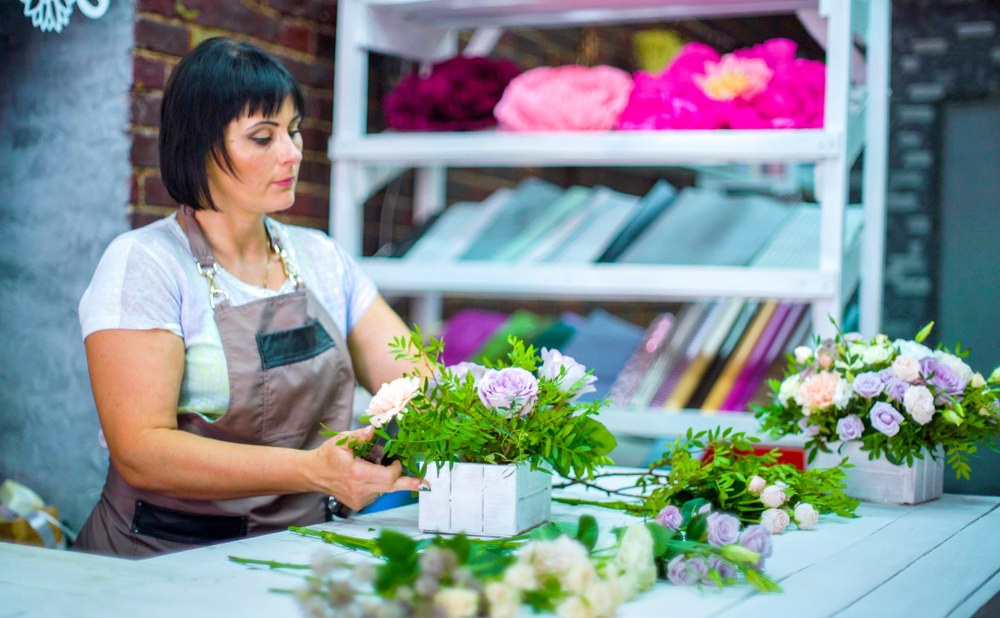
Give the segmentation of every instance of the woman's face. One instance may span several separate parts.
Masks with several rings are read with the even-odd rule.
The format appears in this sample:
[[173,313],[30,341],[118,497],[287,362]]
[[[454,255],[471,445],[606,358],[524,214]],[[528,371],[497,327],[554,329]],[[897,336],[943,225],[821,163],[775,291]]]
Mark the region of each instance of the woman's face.
[[266,118],[261,111],[249,116],[243,115],[229,124],[225,131],[224,142],[235,173],[235,177],[219,166],[213,158],[209,157],[207,172],[212,198],[219,210],[224,212],[239,209],[260,213],[268,213],[288,209],[294,202],[296,182],[302,157],[302,137],[298,127],[302,117],[296,110],[291,97],[287,97],[276,115]]

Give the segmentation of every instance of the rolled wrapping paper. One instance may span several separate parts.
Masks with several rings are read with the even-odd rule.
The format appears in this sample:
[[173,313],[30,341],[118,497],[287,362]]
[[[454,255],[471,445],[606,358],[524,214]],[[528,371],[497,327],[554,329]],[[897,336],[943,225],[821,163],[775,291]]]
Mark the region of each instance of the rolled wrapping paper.
[[[41,497],[29,488],[8,478],[0,487],[0,521],[12,520],[18,518],[24,518],[40,537],[45,547],[52,548],[57,547],[57,541],[53,526],[61,530],[65,536],[74,541],[77,535],[65,526],[57,519],[44,510],[45,504]],[[64,541],[60,540],[59,545],[64,545]]]

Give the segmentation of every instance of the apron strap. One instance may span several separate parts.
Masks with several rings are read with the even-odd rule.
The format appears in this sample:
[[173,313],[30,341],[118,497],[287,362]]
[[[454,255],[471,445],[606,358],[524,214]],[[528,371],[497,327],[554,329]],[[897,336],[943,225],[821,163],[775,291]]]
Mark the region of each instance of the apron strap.
[[200,226],[194,216],[194,209],[187,205],[181,205],[181,213],[185,220],[186,226],[186,232],[192,253],[199,264],[203,269],[213,269],[215,265],[214,255],[202,233]]

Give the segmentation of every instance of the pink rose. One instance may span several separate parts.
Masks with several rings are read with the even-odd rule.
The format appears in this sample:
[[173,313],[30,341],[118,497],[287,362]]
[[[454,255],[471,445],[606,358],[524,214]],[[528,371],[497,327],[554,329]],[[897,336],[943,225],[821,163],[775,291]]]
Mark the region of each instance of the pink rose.
[[804,408],[809,407],[820,409],[830,406],[838,394],[837,386],[842,377],[836,372],[828,372],[824,371],[810,376],[803,380],[802,384],[795,396],[795,401]]
[[784,510],[777,508],[771,508],[764,511],[761,518],[761,524],[767,532],[773,535],[780,534],[786,529],[790,522],[790,517]]
[[683,522],[683,517],[678,507],[674,505],[668,505],[660,510],[656,518],[656,522],[672,531],[676,532],[680,527]]
[[760,496],[761,502],[765,505],[772,508],[777,508],[783,505],[787,498],[782,489],[782,488],[776,485],[771,485],[764,489]]
[[633,86],[632,78],[627,72],[608,66],[589,67],[570,65],[558,67],[541,67],[527,71],[512,79],[493,112],[502,129],[517,131],[605,131],[614,128],[628,102]]
[[911,356],[903,354],[897,357],[893,362],[891,368],[896,377],[908,383],[913,384],[920,381],[920,374],[921,368],[920,361]]
[[750,480],[748,484],[748,492],[759,495],[762,491],[763,492],[766,486],[766,481],[761,477],[754,475]]
[[420,391],[420,380],[415,377],[403,377],[383,385],[372,399],[366,411],[367,416],[374,427],[381,427],[397,416],[406,412],[406,407],[415,395]]

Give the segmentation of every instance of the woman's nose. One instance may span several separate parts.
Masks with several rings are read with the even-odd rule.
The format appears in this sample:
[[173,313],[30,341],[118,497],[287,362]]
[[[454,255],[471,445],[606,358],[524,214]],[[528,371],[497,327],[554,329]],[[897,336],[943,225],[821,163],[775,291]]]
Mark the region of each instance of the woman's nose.
[[280,163],[284,165],[297,165],[302,159],[302,151],[297,145],[292,135],[288,133],[284,133],[281,139],[282,145],[279,157]]

